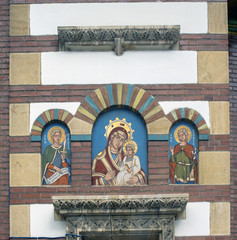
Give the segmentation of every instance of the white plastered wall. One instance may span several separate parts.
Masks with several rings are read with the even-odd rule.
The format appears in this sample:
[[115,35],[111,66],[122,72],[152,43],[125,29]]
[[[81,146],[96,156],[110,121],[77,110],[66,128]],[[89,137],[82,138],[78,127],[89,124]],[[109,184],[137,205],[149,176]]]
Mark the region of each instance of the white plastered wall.
[[[41,79],[42,85],[48,85],[73,84],[96,84],[119,83],[142,84],[168,84],[197,83],[197,53],[194,51],[148,51],[138,52],[126,51],[122,56],[118,57],[112,52],[49,52],[41,54]],[[57,35],[57,26],[125,26],[158,25],[180,25],[181,29],[181,33],[207,33],[208,27],[208,14],[207,3],[191,2],[161,3],[163,2],[141,3],[101,3],[53,4],[34,4],[30,5],[30,31],[32,35]]]
[[208,25],[208,16],[207,3],[194,2],[196,3],[188,2],[165,3],[159,2],[153,2],[151,3],[92,3],[62,4],[34,4],[30,5],[30,33],[33,35],[53,35],[57,34],[57,26],[124,26],[147,25],[181,25],[181,33],[207,33]]
[[[210,235],[210,202],[195,202],[193,203],[188,203],[186,209],[186,219],[182,220],[176,220],[175,225],[175,236],[206,236]],[[54,221],[54,209],[53,205],[49,204],[31,204],[30,207],[30,225],[31,237],[64,237],[66,233],[66,225],[65,221]]]
[[112,52],[49,52],[41,54],[41,79],[42,85],[59,85],[67,83],[68,84],[107,84],[118,83],[141,84],[175,84],[188,83],[193,84],[197,83],[197,52],[193,51],[126,51],[123,55],[118,57]]

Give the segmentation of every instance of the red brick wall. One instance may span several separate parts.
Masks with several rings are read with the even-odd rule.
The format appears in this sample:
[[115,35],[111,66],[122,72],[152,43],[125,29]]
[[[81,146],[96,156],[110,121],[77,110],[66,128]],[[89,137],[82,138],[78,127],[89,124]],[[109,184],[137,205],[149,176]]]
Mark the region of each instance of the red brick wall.
[[[220,34],[181,34],[180,43],[180,50],[205,51],[210,51],[214,50],[223,51],[228,51],[228,36]],[[10,38],[10,52],[40,52],[57,51],[58,49],[57,36],[20,36],[14,37],[16,36]]]
[[9,0],[1,0],[0,3],[0,65],[0,239],[8,239],[9,233],[9,205],[8,201],[9,171],[9,139],[8,134],[9,130],[8,126],[9,118],[9,75],[9,62],[8,60],[9,54]]
[[230,36],[229,38],[230,46],[229,57],[230,79],[230,136],[231,166],[231,236],[233,240],[237,238],[237,146],[236,142],[237,134],[237,100],[236,102],[237,96],[237,60],[237,36]]

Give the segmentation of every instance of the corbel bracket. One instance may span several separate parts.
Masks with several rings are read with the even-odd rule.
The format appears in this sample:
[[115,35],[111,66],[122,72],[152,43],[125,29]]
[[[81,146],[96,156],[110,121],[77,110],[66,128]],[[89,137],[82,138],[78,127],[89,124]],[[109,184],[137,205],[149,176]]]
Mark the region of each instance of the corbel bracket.
[[125,50],[175,50],[179,49],[180,30],[180,26],[175,25],[173,26],[153,26],[115,27],[58,27],[58,33],[59,51],[108,51],[113,50],[119,57]]

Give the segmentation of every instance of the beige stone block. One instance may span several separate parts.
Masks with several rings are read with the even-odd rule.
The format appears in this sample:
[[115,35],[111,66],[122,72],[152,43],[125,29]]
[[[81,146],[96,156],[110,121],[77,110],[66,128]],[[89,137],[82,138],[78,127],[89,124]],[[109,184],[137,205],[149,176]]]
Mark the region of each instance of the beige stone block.
[[92,133],[92,129],[93,125],[80,119],[73,117],[75,118],[72,118],[68,124],[69,130],[70,128],[70,132],[73,136],[73,134],[83,135],[90,134]]
[[216,203],[211,203],[211,209],[210,207],[211,212],[210,223],[210,229],[211,235],[230,235],[230,203],[228,202],[214,202]]
[[30,205],[10,205],[10,236],[13,237],[30,237]]
[[37,153],[38,154],[10,154],[10,185],[11,187],[24,186],[41,186],[41,155]]
[[165,117],[162,118],[148,124],[147,125],[148,134],[168,134],[171,126],[173,124]]
[[209,102],[210,112],[210,133],[213,134],[229,134],[230,132],[230,128],[229,109],[229,102],[225,102],[223,101],[221,102]]
[[223,185],[230,184],[230,152],[225,151],[227,152],[199,152],[199,184],[208,185]]
[[10,54],[10,85],[36,85],[40,84],[41,74],[41,66],[40,53],[14,53]]
[[10,4],[10,36],[20,36],[29,35],[30,33],[30,26],[29,22],[30,18],[29,16],[30,10],[30,6],[27,4],[22,4],[16,5],[12,4],[11,6]]
[[198,83],[208,83],[206,84],[212,83],[221,84],[228,83],[229,81],[229,75],[228,56],[228,52],[226,51],[201,51],[199,52],[198,53]]
[[228,34],[228,22],[227,7],[227,3],[225,2],[211,2],[213,3],[208,3],[208,27],[209,33],[216,34]]
[[29,124],[30,118],[30,108],[29,104],[10,104],[9,124],[9,132],[10,136],[29,136],[30,134]]

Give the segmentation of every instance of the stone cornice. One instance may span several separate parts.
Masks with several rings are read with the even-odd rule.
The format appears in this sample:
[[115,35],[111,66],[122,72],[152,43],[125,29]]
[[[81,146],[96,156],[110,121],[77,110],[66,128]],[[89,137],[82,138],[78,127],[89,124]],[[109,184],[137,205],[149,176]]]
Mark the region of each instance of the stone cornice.
[[99,214],[113,211],[114,214],[124,212],[131,211],[135,210],[136,213],[143,212],[158,212],[162,214],[170,212],[176,216],[185,208],[188,201],[188,194],[172,194],[170,195],[151,195],[147,196],[135,195],[127,196],[123,195],[102,196],[63,196],[62,197],[58,196],[52,197],[53,204],[56,212],[63,215],[72,214],[78,214],[86,212],[88,213]]
[[125,26],[109,27],[58,27],[58,33],[59,51],[103,51],[114,50],[117,55],[121,55],[126,50],[173,50],[179,49],[180,30],[180,26],[175,25],[173,26],[133,26],[129,27]]
[[74,239],[74,236],[80,234],[86,238],[93,240],[113,239],[117,240],[126,239],[133,239],[142,240],[151,239],[151,237],[162,240],[175,240],[175,231],[174,227],[175,219],[185,209],[189,196],[188,194],[161,194],[159,195],[120,195],[98,196],[58,196],[52,197],[56,217],[61,217],[65,218],[67,224],[66,228],[69,240]]

